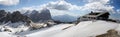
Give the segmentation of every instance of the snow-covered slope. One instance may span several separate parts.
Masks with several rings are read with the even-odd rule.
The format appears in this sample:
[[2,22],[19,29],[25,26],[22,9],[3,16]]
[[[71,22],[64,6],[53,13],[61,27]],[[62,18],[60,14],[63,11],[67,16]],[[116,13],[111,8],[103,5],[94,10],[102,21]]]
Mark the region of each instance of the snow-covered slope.
[[12,34],[22,32],[28,30],[29,28],[27,25],[26,27],[26,23],[22,22],[18,22],[14,23],[8,22],[9,23],[5,23],[1,25],[0,26],[0,31],[3,32],[7,32],[5,31],[9,32],[14,33]]
[[[28,31],[21,33],[17,34],[21,36],[32,37],[95,37],[96,35],[100,35],[105,33],[109,30],[112,29],[116,29],[119,33],[120,31],[120,25],[119,27],[120,24],[118,23],[111,22],[98,20],[96,21],[87,21],[81,22],[78,24],[77,25],[73,24],[62,24],[56,25],[52,27],[41,30]],[[2,34],[1,32],[0,35]],[[7,35],[9,34],[4,34]],[[5,37],[7,37],[6,35]]]
[[111,29],[116,29],[119,25],[116,23],[109,22],[101,21],[91,22],[93,21],[88,21],[86,22],[82,22],[80,23],[76,26],[70,28],[66,30],[61,33],[55,35],[55,37],[59,36],[62,37],[91,37],[92,36],[93,37],[97,35],[99,35],[105,33],[107,33],[105,32]]
[[[110,30],[111,29],[115,29],[119,27],[119,24],[111,22],[101,21],[86,21],[84,22],[80,22],[78,25],[74,26],[73,25],[69,28],[64,30],[63,29],[64,29],[63,27],[63,26],[54,27],[51,29],[49,29],[45,31],[41,32],[42,31],[34,33],[33,33],[25,36],[30,37],[94,37],[94,36],[106,33],[106,31]],[[58,28],[63,28],[62,30]],[[66,27],[68,27],[67,24]]]
[[68,27],[68,26],[72,26],[74,24],[60,24],[55,26],[54,26],[46,30],[39,31],[31,34],[25,35],[28,37],[51,37],[49,36],[54,35],[58,33],[62,32],[62,29]]

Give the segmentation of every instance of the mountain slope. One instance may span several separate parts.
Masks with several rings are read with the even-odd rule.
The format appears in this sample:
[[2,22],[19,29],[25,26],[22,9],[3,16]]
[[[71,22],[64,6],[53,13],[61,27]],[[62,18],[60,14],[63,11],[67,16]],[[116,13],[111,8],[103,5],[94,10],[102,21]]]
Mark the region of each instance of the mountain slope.
[[49,10],[50,9],[43,9],[39,11],[36,10],[30,11],[25,12],[24,15],[26,15],[31,18],[32,21],[35,22],[43,22],[47,20],[51,20],[52,18],[51,19],[51,14]]
[[[65,25],[67,26],[63,28],[63,29],[56,29],[58,27],[56,27],[52,29],[48,29],[47,31],[43,32],[38,32],[31,34],[25,36],[32,37],[44,37],[42,36],[47,37],[94,37],[98,35],[106,33],[108,30],[113,29],[118,29],[119,28],[119,24],[117,23],[110,22],[102,21],[84,21],[86,22],[81,22],[77,25],[75,26],[71,25]],[[64,30],[63,30],[64,28],[68,27],[70,28],[68,28]],[[68,26],[72,26],[70,27]],[[62,25],[61,27],[62,28]]]

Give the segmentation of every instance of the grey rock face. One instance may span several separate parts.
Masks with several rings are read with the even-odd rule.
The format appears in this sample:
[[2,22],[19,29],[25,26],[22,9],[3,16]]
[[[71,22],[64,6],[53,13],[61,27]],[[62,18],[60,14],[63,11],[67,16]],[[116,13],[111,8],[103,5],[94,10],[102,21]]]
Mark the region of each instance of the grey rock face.
[[7,14],[8,13],[4,11],[6,10],[0,10],[0,22],[4,22],[3,21]]
[[49,10],[47,9],[43,9],[40,14],[40,18],[44,20],[50,20],[51,19],[51,15]]
[[51,15],[49,10],[48,9],[44,9],[40,11],[41,12],[34,10],[30,12],[28,10],[27,13],[24,14],[27,14],[28,18],[29,16],[30,18],[33,22],[44,22],[48,20],[51,20]]
[[21,21],[24,22],[30,23],[31,19],[30,21],[29,17],[23,15],[18,11],[13,12],[13,13],[3,11],[5,10],[0,10],[0,22],[6,22],[11,21],[12,23]]
[[11,17],[11,22],[16,22],[20,21],[27,22],[31,20],[26,16],[22,15],[19,11],[16,11],[11,14],[12,18]]

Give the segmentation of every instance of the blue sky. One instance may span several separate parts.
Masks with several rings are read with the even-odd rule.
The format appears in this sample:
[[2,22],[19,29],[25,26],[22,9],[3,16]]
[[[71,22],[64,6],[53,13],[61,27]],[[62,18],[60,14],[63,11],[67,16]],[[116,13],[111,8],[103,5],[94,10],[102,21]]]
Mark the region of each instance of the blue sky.
[[[120,0],[8,0],[10,1],[6,0],[0,0],[0,9],[3,9],[9,11],[13,11],[19,9],[17,10],[24,9],[40,9],[41,7],[45,7],[50,9],[52,13],[53,11],[53,14],[56,14],[56,12],[59,14],[65,14],[65,13],[61,13],[63,12],[67,12],[66,13],[67,14],[76,15],[83,14],[87,13],[91,11],[106,11],[120,15],[117,13],[120,13]],[[57,12],[58,10],[59,12],[60,13]]]
[[[0,9],[12,10],[24,7],[36,6],[41,5],[47,3],[51,1],[59,1],[57,0],[19,0],[19,4],[15,5],[5,6],[7,5],[1,5],[0,3]],[[66,2],[76,5],[81,6],[85,4],[87,2],[82,2],[85,0],[65,0]],[[113,2],[109,4],[113,6],[114,6],[116,10],[117,9],[120,9],[120,0],[110,0],[110,2]]]
[[114,2],[110,4],[112,5],[116,8],[114,9],[120,9],[120,0],[111,0],[111,2]]

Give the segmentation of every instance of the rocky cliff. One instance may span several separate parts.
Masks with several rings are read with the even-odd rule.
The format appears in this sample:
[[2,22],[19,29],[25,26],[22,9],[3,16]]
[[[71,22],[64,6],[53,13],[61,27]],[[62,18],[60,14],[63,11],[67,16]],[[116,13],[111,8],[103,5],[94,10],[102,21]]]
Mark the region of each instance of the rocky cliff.
[[27,12],[23,14],[26,15],[29,17],[30,17],[30,19],[34,22],[45,22],[49,20],[52,20],[50,12],[48,9],[43,9],[40,11],[34,10],[30,12],[31,11],[27,11]]
[[23,15],[18,11],[12,12],[14,13],[6,12],[4,11],[6,10],[0,10],[0,22],[6,22],[11,21],[12,23],[19,22],[20,21],[29,23],[30,21],[29,17]]

